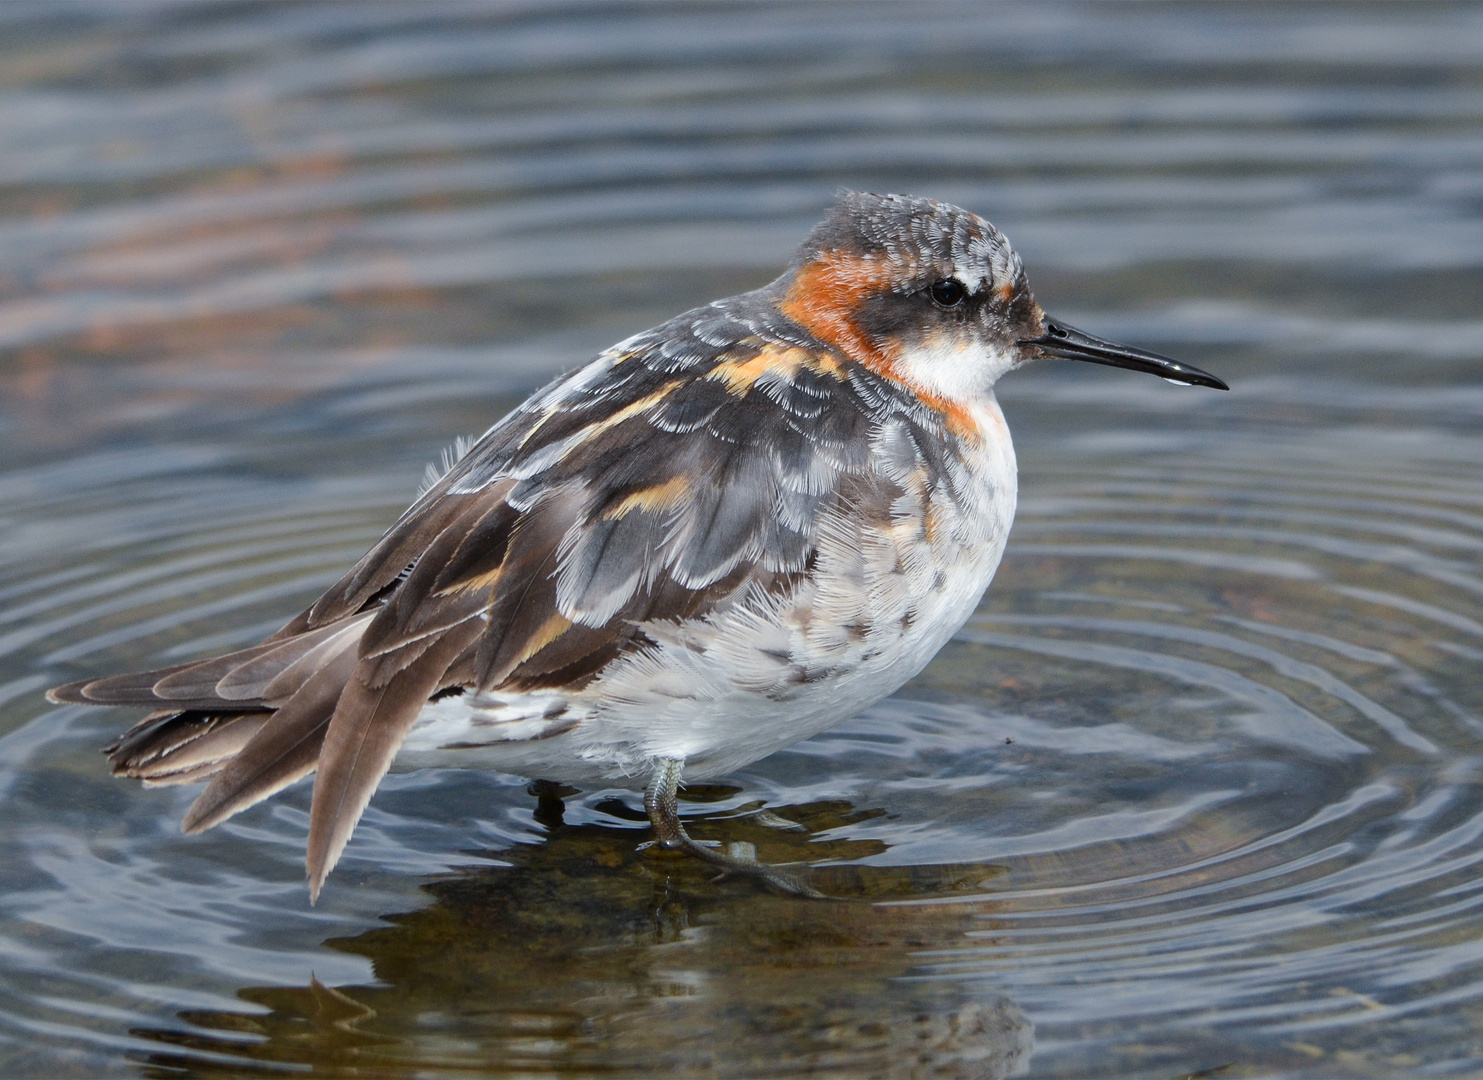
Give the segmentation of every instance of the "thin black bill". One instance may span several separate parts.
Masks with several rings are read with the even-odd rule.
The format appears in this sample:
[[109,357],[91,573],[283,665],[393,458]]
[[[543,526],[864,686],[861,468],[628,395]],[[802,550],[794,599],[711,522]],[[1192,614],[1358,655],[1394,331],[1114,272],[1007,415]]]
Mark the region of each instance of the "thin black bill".
[[1039,338],[1019,340],[1020,345],[1036,345],[1047,355],[1151,373],[1170,381],[1225,390],[1230,389],[1224,381],[1206,372],[1166,356],[1094,337],[1062,322],[1045,319],[1045,333]]

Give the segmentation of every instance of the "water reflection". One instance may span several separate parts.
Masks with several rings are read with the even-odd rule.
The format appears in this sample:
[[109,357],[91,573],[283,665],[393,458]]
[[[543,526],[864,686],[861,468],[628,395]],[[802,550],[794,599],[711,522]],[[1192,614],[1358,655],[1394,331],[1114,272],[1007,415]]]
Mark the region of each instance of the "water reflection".
[[[318,1074],[396,1075],[468,1070],[493,1074],[590,1075],[828,1076],[991,1080],[1024,1072],[1033,1048],[1033,1027],[1020,1008],[986,981],[924,980],[914,957],[920,951],[953,946],[995,902],[983,898],[954,906],[881,904],[882,897],[916,901],[982,894],[1003,871],[991,866],[819,867],[815,881],[837,899],[813,901],[771,894],[750,881],[715,881],[713,869],[669,852],[635,849],[644,818],[639,809],[611,799],[601,809],[636,826],[563,823],[560,799],[546,795],[536,813],[547,834],[543,841],[488,854],[506,865],[462,872],[427,885],[433,904],[389,919],[393,926],[327,942],[331,948],[370,960],[374,984],[246,987],[238,995],[256,1009],[184,1011],[185,1028],[137,1029],[134,1034],[172,1047],[144,1055],[151,1076],[239,1075],[245,1065],[310,1066]],[[833,801],[791,806],[770,814],[746,803],[686,821],[699,838],[754,844],[772,862],[857,860],[883,851],[881,843],[827,839],[827,833],[880,814]],[[687,790],[684,801],[734,802],[741,789]]]

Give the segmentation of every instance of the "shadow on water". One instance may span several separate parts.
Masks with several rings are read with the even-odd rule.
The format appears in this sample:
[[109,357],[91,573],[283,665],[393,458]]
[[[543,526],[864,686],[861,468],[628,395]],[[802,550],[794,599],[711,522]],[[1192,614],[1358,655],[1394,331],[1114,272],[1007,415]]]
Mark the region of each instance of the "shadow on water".
[[[880,854],[884,844],[814,837],[880,815],[837,800],[793,806],[776,815],[751,806],[687,820],[696,838],[753,844],[765,861],[814,863],[814,881],[831,899],[806,900],[774,894],[749,881],[716,879],[713,869],[683,856],[636,844],[637,830],[598,824],[565,824],[560,799],[544,793],[536,817],[549,832],[545,841],[486,855],[507,865],[463,870],[426,885],[432,905],[389,918],[390,926],[327,942],[329,948],[369,959],[377,981],[366,985],[245,987],[238,996],[254,1008],[182,1011],[186,1029],[137,1028],[132,1034],[170,1046],[141,1056],[148,1077],[221,1076],[308,1066],[318,1075],[394,1075],[473,1070],[492,1074],[942,1077],[987,1080],[1022,1073],[1033,1050],[1033,1025],[1013,1001],[982,983],[946,983],[918,978],[914,953],[951,945],[995,904],[981,897],[1004,871],[991,865],[888,867],[836,863]],[[715,786],[686,791],[689,802],[735,796],[740,789]],[[600,805],[612,816],[643,822],[637,810],[613,798]],[[952,906],[882,903],[969,898]]]

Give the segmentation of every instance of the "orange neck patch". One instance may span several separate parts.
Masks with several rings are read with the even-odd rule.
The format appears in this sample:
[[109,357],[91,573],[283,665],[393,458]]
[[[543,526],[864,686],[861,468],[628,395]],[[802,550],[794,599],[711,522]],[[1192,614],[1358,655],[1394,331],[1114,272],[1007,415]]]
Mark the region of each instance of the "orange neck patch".
[[881,292],[890,286],[890,269],[879,260],[826,251],[817,259],[797,270],[794,283],[779,306],[780,310],[815,336],[856,361],[874,368],[887,362],[883,353],[860,329],[854,319],[855,312],[867,296]]
[[818,258],[797,270],[793,284],[778,306],[780,311],[820,340],[874,372],[909,389],[923,403],[943,416],[948,428],[957,435],[977,441],[979,437],[978,424],[967,406],[926,389],[907,376],[895,359],[896,350],[873,341],[861,329],[854,316],[866,298],[889,290],[893,277],[891,267],[882,259],[824,251]]

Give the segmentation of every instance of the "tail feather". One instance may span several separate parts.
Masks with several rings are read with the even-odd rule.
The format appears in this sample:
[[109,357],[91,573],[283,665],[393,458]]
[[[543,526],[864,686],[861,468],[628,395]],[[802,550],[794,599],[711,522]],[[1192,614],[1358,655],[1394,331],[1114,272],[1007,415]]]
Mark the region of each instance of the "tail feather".
[[[260,644],[249,649],[202,661],[172,672],[159,679],[150,689],[156,698],[168,701],[186,698],[215,698],[219,700],[239,702],[251,700],[259,696],[248,693],[228,695],[222,693],[219,684],[237,670],[273,653],[276,647]],[[94,689],[89,687],[88,694],[95,693]]]
[[354,646],[371,618],[370,614],[323,626],[288,640],[273,643],[268,650],[251,657],[222,674],[215,688],[217,693],[234,700],[259,699],[272,704],[282,704],[307,682],[309,678],[348,644]]
[[156,776],[139,776],[145,788],[175,786],[207,780],[219,772],[225,763],[224,759],[202,763],[179,771]]
[[107,749],[114,772],[155,786],[210,780],[183,818],[182,830],[190,834],[210,828],[316,771],[306,858],[311,900],[316,898],[380,781],[428,699],[449,685],[450,669],[462,671],[486,624],[478,617],[431,628],[371,657],[362,656],[365,633],[381,609],[373,609],[289,636],[281,634],[257,646],[222,657],[152,671],[80,681],[50,691],[53,701],[86,704],[150,705],[157,709]]
[[348,634],[357,640],[372,616],[368,613],[310,631],[291,639],[270,641],[223,656],[155,670],[73,682],[47,692],[54,702],[96,705],[130,705],[169,706],[182,710],[210,710],[213,706],[245,711],[256,706],[281,704],[308,679],[326,654],[335,650]]
[[143,780],[152,785],[179,784],[202,778],[219,770],[244,747],[269,718],[271,713],[261,711],[220,715],[189,712],[157,715],[125,736],[109,753],[114,774]]
[[194,681],[180,680],[174,693],[160,694],[156,689],[160,683],[200,670],[229,662],[239,664],[273,647],[269,645],[259,645],[227,656],[205,661],[197,661],[155,670],[82,680],[51,689],[46,695],[54,702],[95,705],[172,705],[177,708],[208,707],[210,702],[223,703],[212,687],[215,681],[199,686]]
[[336,656],[346,652],[357,653],[361,637],[374,614],[368,613],[325,628],[331,632],[324,634],[320,641],[271,678],[260,690],[266,701],[286,700],[298,691],[312,677]]
[[358,660],[353,637],[343,642],[340,651],[311,676],[214,778],[189,809],[181,825],[186,834],[206,830],[273,794],[316,769],[329,721]]
[[428,698],[439,688],[446,672],[463,651],[476,640],[483,628],[482,621],[474,619],[444,631],[429,647],[417,640],[413,659],[388,679],[382,676],[390,656],[363,659],[358,664],[336,706],[325,737],[316,775],[306,859],[312,903],[340,856],[373,793]]

